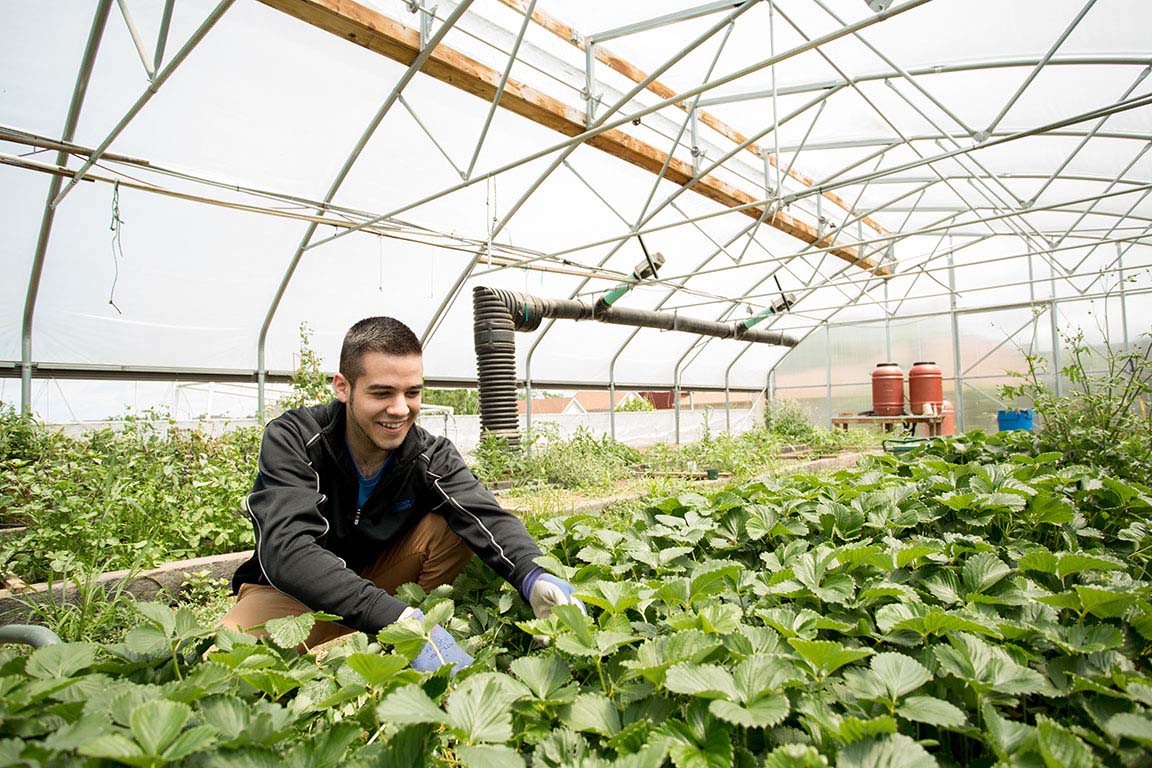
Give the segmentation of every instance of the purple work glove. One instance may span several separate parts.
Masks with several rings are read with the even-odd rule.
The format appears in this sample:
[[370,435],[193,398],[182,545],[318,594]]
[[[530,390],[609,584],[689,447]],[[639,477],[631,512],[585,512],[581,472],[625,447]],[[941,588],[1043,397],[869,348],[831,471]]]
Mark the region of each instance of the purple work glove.
[[527,576],[521,584],[520,592],[530,605],[536,618],[545,619],[550,617],[555,606],[570,604],[577,606],[584,614],[588,613],[582,601],[573,596],[575,589],[571,584],[545,571],[537,566]]
[[[460,647],[450,633],[437,623],[431,631],[431,641],[427,643],[419,654],[410,662],[410,666],[417,671],[426,672],[434,672],[444,664],[453,665],[453,673],[470,666],[475,659]],[[423,620],[423,612],[413,608],[410,612],[406,611],[401,618],[412,617]]]

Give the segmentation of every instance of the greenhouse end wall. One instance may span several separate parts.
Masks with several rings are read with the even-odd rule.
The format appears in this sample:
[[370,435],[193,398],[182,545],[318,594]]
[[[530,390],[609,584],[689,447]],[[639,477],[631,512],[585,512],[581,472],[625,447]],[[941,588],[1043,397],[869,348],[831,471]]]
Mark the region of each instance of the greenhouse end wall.
[[1068,348],[1074,340],[1083,345],[1085,366],[1089,372],[1101,374],[1107,352],[1119,353],[1147,340],[1147,333],[1128,321],[1131,311],[1114,298],[1101,300],[1053,301],[1049,300],[909,318],[830,324],[811,333],[776,366],[770,378],[772,398],[800,403],[817,426],[830,426],[832,417],[866,412],[872,408],[870,375],[877,362],[896,362],[907,372],[916,361],[934,360],[944,372],[944,397],[955,405],[958,431],[997,431],[997,411],[1032,407],[1032,402],[1004,399],[1000,388],[1020,383],[1034,361],[1040,382],[1056,393],[1071,391],[1069,379],[1054,374],[1067,364]]

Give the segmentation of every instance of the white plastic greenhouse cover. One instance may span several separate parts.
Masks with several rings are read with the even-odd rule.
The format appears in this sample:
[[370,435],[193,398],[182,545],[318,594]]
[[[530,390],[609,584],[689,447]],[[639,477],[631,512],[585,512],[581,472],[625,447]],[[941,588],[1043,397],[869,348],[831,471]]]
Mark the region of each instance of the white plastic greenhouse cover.
[[[0,371],[4,400],[19,398],[19,377],[244,379],[291,370],[303,322],[313,330],[313,347],[334,367],[343,330],[362,316],[388,314],[404,320],[426,339],[425,374],[434,383],[474,383],[471,289],[482,284],[553,298],[594,298],[628,277],[647,249],[667,257],[658,277],[631,290],[619,305],[736,323],[795,293],[796,305],[758,324],[802,339],[828,321],[893,319],[1036,304],[1070,296],[1119,300],[1127,338],[1150,328],[1152,182],[1152,4],[1143,0],[912,0],[890,4],[876,0],[773,0],[695,3],[480,0],[465,3],[331,0],[8,0],[0,5],[0,266]],[[788,348],[564,320],[517,337],[518,375],[538,385],[760,389]]]

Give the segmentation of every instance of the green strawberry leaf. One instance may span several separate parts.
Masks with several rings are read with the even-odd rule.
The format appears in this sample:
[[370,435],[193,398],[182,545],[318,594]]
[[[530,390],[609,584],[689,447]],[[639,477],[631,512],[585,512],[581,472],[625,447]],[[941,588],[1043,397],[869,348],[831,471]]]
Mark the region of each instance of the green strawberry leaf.
[[787,744],[774,749],[766,758],[762,768],[827,768],[829,764],[827,758],[823,756],[813,747],[800,744]]
[[85,744],[77,750],[80,754],[92,757],[101,758],[136,766],[152,766],[157,760],[152,756],[146,756],[139,746],[125,735],[118,733],[112,733],[100,736]]
[[1125,568],[1125,564],[1115,558],[1096,555],[1090,555],[1079,552],[1066,552],[1059,555],[1056,574],[1060,580],[1071,574],[1092,571],[1121,570]]
[[986,731],[989,737],[989,742],[992,746],[997,756],[1001,761],[1008,762],[1013,755],[1031,751],[1035,747],[1036,731],[1035,727],[1014,721],[1001,716],[995,707],[986,703],[982,710]]
[[315,617],[310,613],[294,616],[269,619],[265,624],[265,628],[271,641],[280,648],[293,648],[304,643],[316,622]]
[[1100,618],[1118,618],[1123,616],[1128,609],[1135,601],[1136,597],[1129,593],[1118,592],[1082,585],[1075,585],[1074,589],[1079,597],[1085,611]]
[[1002,649],[989,645],[977,637],[963,632],[948,637],[952,646],[936,645],[932,649],[942,670],[967,682],[980,692],[993,691],[1011,695],[1039,692],[1045,688],[1044,678],[1036,671],[1018,664]]
[[709,635],[695,629],[689,629],[670,635],[663,635],[646,641],[637,648],[635,660],[624,660],[623,665],[636,671],[652,682],[658,684],[663,684],[667,668],[682,661],[701,662],[722,646],[722,641],[715,635]]
[[381,629],[377,636],[379,642],[391,644],[395,649],[397,653],[410,661],[419,655],[428,641],[422,623],[414,617],[408,617],[397,621]]
[[[882,696],[889,701],[893,702],[930,681],[933,676],[918,661],[902,654],[889,652],[875,655],[870,661],[870,669],[866,671],[850,670],[845,673],[845,682],[859,699],[876,699]],[[861,693],[879,689],[881,696],[861,695]]]
[[286,673],[270,669],[261,669],[250,671],[241,671],[237,674],[242,680],[258,690],[266,694],[273,700],[277,700],[287,693],[301,686],[302,681]]
[[905,699],[896,711],[901,717],[911,721],[944,727],[962,727],[967,723],[967,717],[963,711],[949,702],[930,696],[912,696]]
[[[515,659],[511,664],[512,673],[523,682],[535,697],[542,701],[556,701],[558,696],[563,696],[562,690],[572,681],[570,668],[562,658],[554,655],[547,656],[525,656]],[[569,699],[572,693],[567,693]]]
[[840,768],[937,768],[938,763],[920,744],[905,735],[896,733],[877,739],[870,739],[850,744],[838,753],[836,764]]
[[162,631],[166,637],[173,637],[176,633],[176,616],[172,608],[159,602],[140,602],[136,606],[137,611],[151,624]]
[[192,754],[206,750],[215,745],[216,737],[213,729],[207,726],[196,726],[183,731],[163,752],[162,756],[166,761],[177,762]]
[[330,725],[312,734],[310,738],[296,743],[288,754],[286,762],[290,765],[312,768],[339,768],[344,765],[346,755],[351,745],[360,738],[361,729],[354,724],[346,722],[341,722]]
[[562,719],[565,724],[574,731],[595,733],[608,737],[616,736],[622,729],[620,713],[611,700],[599,693],[584,693],[576,696]]
[[1116,739],[1127,738],[1137,742],[1145,747],[1152,748],[1152,720],[1147,713],[1142,714],[1130,713],[1121,713],[1111,717],[1105,724],[1105,730]]
[[500,673],[481,673],[469,677],[449,696],[445,709],[451,725],[468,744],[508,742],[512,737],[511,704],[530,694],[527,688],[513,678]]
[[898,729],[897,721],[892,717],[886,715],[864,720],[851,716],[842,718],[839,725],[838,736],[844,744],[850,744],[883,735],[896,733]]
[[802,637],[808,639],[815,637],[820,615],[808,609],[795,610],[789,607],[782,607],[757,611],[757,615],[769,626],[786,638]]
[[1058,556],[1045,549],[1038,549],[1027,553],[1018,559],[1017,566],[1020,571],[1031,571],[1055,575],[1057,571],[1059,560]]
[[986,552],[982,552],[974,555],[966,560],[961,570],[963,581],[969,592],[983,593],[1012,573],[1012,569],[994,554]]
[[363,678],[369,686],[375,687],[391,679],[399,672],[407,668],[409,661],[406,657],[391,654],[386,655],[367,653],[354,653],[345,658],[346,665]]
[[524,768],[525,764],[524,758],[514,750],[506,746],[500,745],[484,745],[478,746],[460,745],[455,750],[461,761],[461,765],[465,765],[471,768]]
[[1090,766],[1096,764],[1092,749],[1078,737],[1062,726],[1039,714],[1037,718],[1037,731],[1039,750],[1047,768],[1065,768],[1069,766]]
[[134,738],[145,754],[155,756],[161,755],[165,749],[174,741],[192,715],[191,709],[188,705],[161,699],[143,704],[132,711],[130,725]]
[[942,551],[942,547],[938,545],[920,544],[912,544],[898,549],[895,554],[897,568],[905,568],[911,566],[915,569],[917,561],[925,559],[932,555],[938,554]]
[[25,666],[25,673],[37,679],[48,680],[70,677],[94,664],[98,647],[91,643],[64,643],[42,647],[32,652]]
[[723,561],[716,561],[703,564],[694,570],[690,579],[689,594],[689,602],[694,604],[700,600],[717,594],[727,588],[728,580],[738,577],[744,569],[740,564]]
[[904,631],[914,632],[922,637],[945,635],[951,635],[958,632],[975,633],[995,638],[1001,638],[1001,632],[993,625],[983,622],[987,620],[972,613],[958,612],[946,612],[935,606],[927,606],[921,603],[901,604],[882,605],[875,613],[876,624],[883,632],[890,633]]
[[680,663],[668,669],[664,683],[665,687],[674,692],[709,699],[719,699],[740,700],[740,695],[736,689],[733,675],[722,667],[711,665],[701,665],[689,663]]
[[[44,746],[53,751],[63,751],[74,750],[85,744],[90,742],[112,730],[110,718],[103,714],[86,714],[81,716],[79,720],[70,723],[48,735],[44,741]],[[14,760],[14,765],[19,762]]]
[[615,615],[622,614],[640,603],[640,598],[637,586],[631,581],[598,581],[591,585],[585,586],[578,590],[576,595],[586,603],[593,605]]
[[662,730],[668,744],[668,752],[677,768],[733,768],[733,753],[732,744],[728,733],[725,728],[711,727],[701,728],[676,720],[666,722]]
[[389,693],[376,708],[376,714],[379,721],[397,724],[449,724],[449,719],[445,712],[417,685],[408,685]]
[[789,714],[790,706],[787,696],[781,694],[763,698],[746,705],[724,700],[713,700],[709,706],[710,713],[720,720],[746,728],[768,728],[779,724]]
[[809,665],[818,678],[823,678],[845,665],[867,657],[873,654],[873,650],[862,648],[848,648],[835,641],[805,640],[797,638],[788,638],[788,642]]

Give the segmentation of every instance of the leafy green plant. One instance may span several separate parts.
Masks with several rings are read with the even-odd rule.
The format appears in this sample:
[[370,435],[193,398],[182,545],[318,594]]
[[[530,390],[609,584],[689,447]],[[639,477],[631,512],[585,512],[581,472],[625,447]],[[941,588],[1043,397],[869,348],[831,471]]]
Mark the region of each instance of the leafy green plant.
[[447,389],[425,388],[422,393],[422,404],[437,405],[453,407],[455,415],[474,415],[480,413],[480,406],[479,391],[472,389]]
[[615,408],[615,412],[646,412],[656,410],[654,405],[646,398],[638,395],[627,399],[618,404]]
[[1058,395],[1049,387],[1048,361],[1040,355],[1026,355],[1027,371],[1012,373],[1019,378],[1018,384],[1002,386],[999,393],[1005,400],[1031,402],[1042,418],[1043,425],[1039,433],[1040,450],[1059,452],[1067,463],[1100,466],[1119,477],[1140,480],[1148,478],[1152,471],[1152,334],[1142,336],[1143,347],[1123,352],[1115,349],[1105,335],[1101,350],[1095,352],[1085,343],[1083,331],[1063,336],[1063,358],[1069,362],[1058,372],[1068,383],[1068,393]]
[[46,429],[33,418],[19,415],[13,407],[5,403],[0,403],[0,462],[34,463],[42,460],[50,453],[52,444],[59,434]]
[[142,569],[167,560],[242,550],[253,545],[250,524],[236,512],[250,484],[260,437],[258,428],[242,428],[215,439],[199,431],[178,429],[168,420],[128,417],[122,430],[102,429],[72,438],[0,413],[0,434],[17,436],[21,445],[35,447],[35,461],[25,451],[0,460],[0,521],[27,526],[24,531],[7,535],[0,544],[0,565],[31,583],[84,568],[113,571],[136,565]]
[[73,644],[20,655],[0,650],[0,756],[9,763],[58,764],[90,760],[132,765],[248,765],[609,766],[756,766],[1145,765],[1152,742],[1152,583],[1148,582],[1150,488],[1033,451],[1024,437],[971,435],[943,440],[914,454],[875,456],[833,475],[793,475],[729,487],[708,495],[687,491],[603,519],[585,514],[531,523],[546,554],[539,563],[574,584],[589,613],[561,605],[548,620],[535,619],[511,586],[479,564],[466,570],[453,588],[402,587],[396,594],[453,632],[477,662],[456,675],[414,672],[407,662],[427,638],[427,621],[395,624],[373,639],[357,633],[322,656],[296,652],[317,615],[269,621],[267,640],[203,628],[187,608],[141,606],[141,623],[115,645]]
[[639,459],[639,452],[607,437],[598,437],[582,426],[569,438],[560,437],[558,425],[546,422],[538,426],[518,450],[510,450],[503,438],[485,437],[473,452],[472,471],[484,482],[510,480],[518,482],[541,481],[564,488],[602,488],[631,475],[629,467]]
[[809,414],[796,401],[786,400],[768,400],[765,406],[764,416],[765,428],[771,433],[786,441],[798,444],[807,444],[815,434],[816,428],[811,422]]
[[278,406],[283,410],[328,402],[333,399],[332,380],[323,370],[321,357],[311,347],[311,329],[307,323],[301,323],[299,330],[300,343],[297,359],[297,364],[291,379],[292,392],[278,402]]
[[177,605],[188,608],[194,612],[199,623],[206,626],[212,626],[232,607],[235,599],[228,579],[211,576],[208,571],[197,571],[187,575],[178,592]]
[[526,479],[528,472],[527,455],[521,448],[509,446],[506,438],[488,433],[482,435],[480,442],[473,450],[470,463],[470,469],[482,482],[493,483],[501,481]]
[[639,459],[639,453],[633,449],[606,436],[598,437],[582,426],[568,439],[560,439],[556,430],[547,429],[554,425],[548,424],[534,433],[532,440],[532,451],[529,461],[529,470],[533,476],[546,479],[553,484],[571,488],[588,487],[602,487],[629,474],[628,467]]
[[120,638],[136,612],[136,602],[128,588],[139,572],[139,568],[130,568],[120,577],[109,583],[102,584],[98,582],[100,571],[79,564],[58,579],[50,575],[43,595],[38,597],[16,595],[28,619],[51,630],[64,641],[110,642]]

